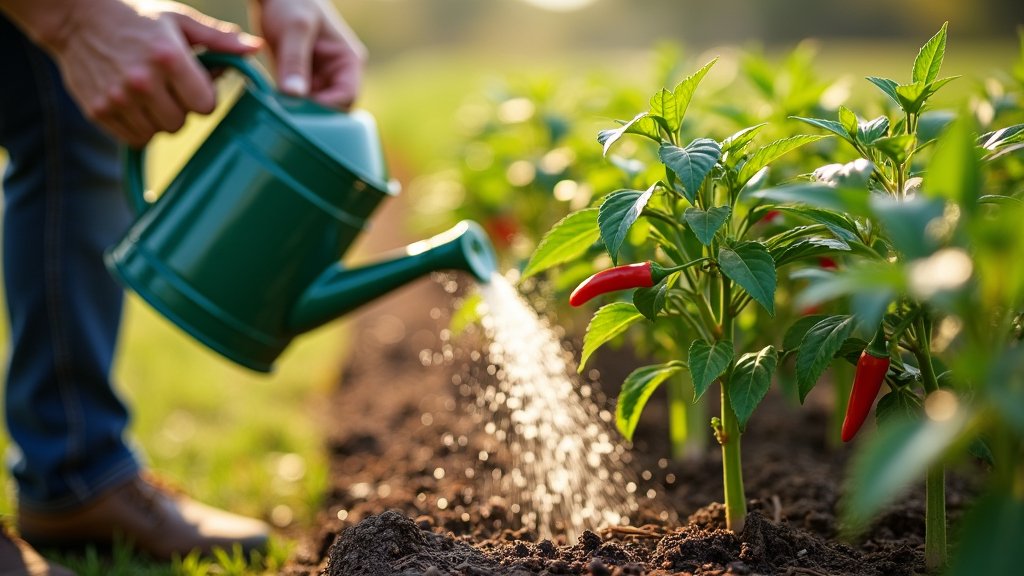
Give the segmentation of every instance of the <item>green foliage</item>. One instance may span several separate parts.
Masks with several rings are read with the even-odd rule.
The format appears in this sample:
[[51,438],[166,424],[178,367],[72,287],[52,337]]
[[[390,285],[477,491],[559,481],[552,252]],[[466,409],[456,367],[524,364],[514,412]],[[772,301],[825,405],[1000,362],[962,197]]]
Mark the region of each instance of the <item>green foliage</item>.
[[627,440],[631,440],[643,408],[650,397],[660,384],[684,368],[680,362],[638,368],[628,375],[623,383],[621,392],[616,407],[616,424],[618,429]]
[[796,361],[799,396],[802,402],[840,350],[843,344],[852,334],[855,327],[855,320],[853,316],[845,315],[838,315],[823,318],[808,328],[800,341]]
[[555,224],[535,250],[523,271],[523,279],[558,265],[575,260],[585,254],[600,237],[600,231],[597,227],[598,219],[598,209],[593,208],[577,211],[567,216]]
[[688,366],[694,383],[694,402],[698,401],[711,385],[715,381],[726,372],[732,362],[734,353],[732,341],[726,340],[719,340],[711,342],[701,339],[695,339],[690,346],[688,356]]
[[739,357],[736,362],[728,384],[728,391],[740,428],[745,428],[748,421],[754,410],[767,393],[778,362],[778,356],[774,347],[770,345],[755,353],[746,353]]
[[757,241],[745,241],[731,248],[722,246],[718,251],[718,263],[723,274],[747,291],[750,296],[768,311],[771,316],[775,314],[774,297],[777,284],[775,262],[764,245]]
[[713,239],[718,231],[728,220],[731,214],[731,208],[727,206],[712,207],[706,211],[696,207],[690,206],[684,212],[683,217],[698,240],[705,246],[711,246]]
[[642,319],[643,315],[631,303],[616,302],[603,307],[595,313],[587,328],[578,370],[582,371],[591,355],[600,347],[626,331],[630,325]]
[[721,157],[721,149],[718,143],[708,138],[698,138],[682,148],[668,144],[663,144],[658,152],[662,161],[677,179],[682,188],[681,192],[691,204],[696,204],[696,196],[701,185]]
[[[645,191],[629,190],[618,190],[606,197],[600,208],[598,216],[598,223],[600,234],[613,263],[617,263],[619,251],[630,229],[639,217],[654,191],[653,185]],[[545,240],[550,242],[550,236],[546,236]]]

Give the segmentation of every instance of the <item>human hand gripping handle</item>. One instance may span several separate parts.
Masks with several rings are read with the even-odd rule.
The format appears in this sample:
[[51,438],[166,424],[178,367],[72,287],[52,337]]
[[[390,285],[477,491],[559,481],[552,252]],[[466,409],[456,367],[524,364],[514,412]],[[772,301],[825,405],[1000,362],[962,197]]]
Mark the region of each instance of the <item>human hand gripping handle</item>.
[[271,52],[280,91],[291,95],[307,97],[325,106],[347,110],[352,106],[360,90],[367,53],[366,48],[327,0],[251,0],[250,14],[255,28],[265,38]]
[[215,106],[216,95],[212,79],[194,57],[193,46],[239,55],[253,53],[261,47],[262,40],[241,32],[236,25],[214,19],[176,2],[136,0],[0,0],[0,7],[57,61],[69,91],[86,116],[131,146],[141,147],[157,132],[179,130],[189,112],[210,113]]

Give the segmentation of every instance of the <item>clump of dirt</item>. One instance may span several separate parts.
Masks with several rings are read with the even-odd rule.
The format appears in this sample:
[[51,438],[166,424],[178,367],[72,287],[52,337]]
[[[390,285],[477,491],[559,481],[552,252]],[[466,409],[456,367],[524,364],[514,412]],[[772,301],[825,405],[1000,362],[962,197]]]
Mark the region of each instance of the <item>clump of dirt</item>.
[[421,529],[410,519],[396,511],[387,511],[377,516],[370,516],[359,523],[344,529],[330,549],[326,570],[327,576],[369,576],[440,575],[456,572],[461,574],[486,573],[497,565],[470,545],[457,541],[449,535],[444,535]]

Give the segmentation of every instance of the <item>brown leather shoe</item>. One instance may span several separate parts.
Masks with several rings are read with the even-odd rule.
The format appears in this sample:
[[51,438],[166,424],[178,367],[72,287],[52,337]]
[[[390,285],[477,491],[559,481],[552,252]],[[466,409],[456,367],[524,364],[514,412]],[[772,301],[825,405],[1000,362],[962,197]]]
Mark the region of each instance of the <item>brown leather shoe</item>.
[[116,537],[129,542],[136,550],[163,560],[169,560],[176,554],[183,556],[194,550],[207,554],[217,547],[229,550],[238,543],[246,553],[265,548],[269,533],[269,526],[262,522],[213,508],[154,484],[140,475],[103,494],[93,501],[73,510],[60,512],[40,512],[19,504],[18,526],[23,538],[38,547],[68,547],[92,544],[111,545]]
[[7,531],[6,527],[0,526],[0,576],[76,576],[73,572],[61,566],[49,562],[42,557],[25,541]]

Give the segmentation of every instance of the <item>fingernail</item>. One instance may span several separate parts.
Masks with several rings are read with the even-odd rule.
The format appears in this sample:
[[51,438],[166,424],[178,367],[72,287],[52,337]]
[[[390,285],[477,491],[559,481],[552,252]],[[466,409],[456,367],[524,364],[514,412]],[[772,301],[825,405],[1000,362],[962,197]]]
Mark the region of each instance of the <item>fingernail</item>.
[[283,92],[296,96],[305,96],[308,91],[307,81],[301,75],[293,74],[284,78],[281,84],[281,88]]
[[257,48],[262,46],[262,38],[244,32],[239,34],[239,41],[245,45],[253,48]]

